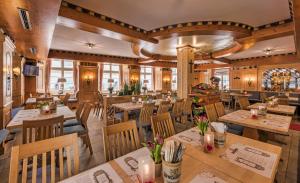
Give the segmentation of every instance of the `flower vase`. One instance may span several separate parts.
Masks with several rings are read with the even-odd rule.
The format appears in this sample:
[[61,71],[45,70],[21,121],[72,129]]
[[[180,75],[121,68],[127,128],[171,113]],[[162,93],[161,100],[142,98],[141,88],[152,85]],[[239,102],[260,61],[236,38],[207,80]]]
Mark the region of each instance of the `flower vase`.
[[202,146],[204,143],[204,136],[202,135],[200,135],[200,139],[199,140]]
[[160,177],[161,176],[162,168],[162,163],[158,163],[160,164],[155,164],[155,177]]

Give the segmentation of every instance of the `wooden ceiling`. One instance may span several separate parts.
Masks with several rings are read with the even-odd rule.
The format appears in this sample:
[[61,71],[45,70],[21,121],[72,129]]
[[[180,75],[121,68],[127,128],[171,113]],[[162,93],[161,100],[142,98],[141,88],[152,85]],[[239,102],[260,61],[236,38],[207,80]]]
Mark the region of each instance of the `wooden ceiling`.
[[[18,53],[32,59],[43,60],[47,58],[56,22],[56,19],[60,8],[61,0],[32,0],[28,1],[20,0],[0,0],[0,26],[15,42],[16,48]],[[33,29],[30,30],[25,30],[22,25],[18,12],[18,8],[22,8],[28,10],[31,24]],[[36,48],[36,54],[32,54],[29,48]]]
[[[37,0],[26,1],[20,0],[14,0],[6,1],[0,1],[0,25],[12,38],[15,42],[17,50],[20,54],[32,59],[43,60],[56,57],[60,58],[77,59],[91,61],[120,63],[133,64],[147,64],[147,59],[154,59],[158,61],[147,65],[173,67],[177,65],[173,61],[175,57],[166,56],[147,52],[147,50],[142,50],[142,44],[158,44],[159,40],[174,37],[196,35],[230,35],[234,37],[236,45],[212,54],[210,58],[218,58],[222,63],[231,64],[232,60],[223,57],[231,53],[240,52],[251,47],[257,42],[296,34],[296,43],[298,55],[300,48],[300,11],[300,3],[295,0],[293,8],[294,14],[291,15],[294,19],[283,20],[258,27],[254,27],[245,24],[227,21],[207,21],[191,22],[169,25],[155,29],[147,30],[129,24],[106,16],[85,8],[60,0],[49,0],[45,1]],[[50,50],[50,46],[54,30],[56,24],[93,33],[118,40],[125,41],[132,43],[132,50],[136,56],[143,56],[139,59],[135,58],[105,56],[100,54],[87,54],[69,51],[65,52],[56,50]],[[17,8],[23,8],[29,10],[29,14],[32,26],[32,30],[28,31],[23,29],[18,13]],[[30,52],[29,48],[36,48],[37,52],[35,55]]]

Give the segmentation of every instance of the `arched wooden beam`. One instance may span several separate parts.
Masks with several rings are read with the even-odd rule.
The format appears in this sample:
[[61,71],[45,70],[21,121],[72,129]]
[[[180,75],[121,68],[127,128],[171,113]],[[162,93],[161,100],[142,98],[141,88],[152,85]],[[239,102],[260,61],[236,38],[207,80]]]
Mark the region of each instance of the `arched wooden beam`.
[[212,54],[212,58],[219,58],[228,56],[241,50],[243,46],[239,43],[235,41],[233,45],[231,47],[227,48],[217,51],[213,52]]
[[246,37],[251,35],[251,32],[253,28],[244,24],[235,23],[231,22],[226,22],[219,21],[215,22],[199,22],[180,24],[160,28],[149,31],[148,36],[154,38],[160,39],[164,39],[172,37],[184,36],[201,35],[230,35],[234,37],[235,38],[241,38]]
[[74,28],[94,33],[100,34],[104,36],[109,37],[116,39],[128,41],[134,43],[140,43],[143,41],[154,43],[158,43],[158,40],[150,37],[142,30],[133,26],[126,24],[116,20],[97,13],[72,4],[64,1],[61,7],[59,12],[59,16],[57,19],[57,24],[63,25],[72,28]]

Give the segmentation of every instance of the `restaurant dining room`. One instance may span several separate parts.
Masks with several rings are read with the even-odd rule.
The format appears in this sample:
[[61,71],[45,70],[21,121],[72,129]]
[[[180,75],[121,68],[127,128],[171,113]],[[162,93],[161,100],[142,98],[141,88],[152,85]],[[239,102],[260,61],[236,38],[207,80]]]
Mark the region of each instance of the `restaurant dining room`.
[[300,0],[120,0],[0,0],[0,183],[56,183],[263,183],[300,183]]

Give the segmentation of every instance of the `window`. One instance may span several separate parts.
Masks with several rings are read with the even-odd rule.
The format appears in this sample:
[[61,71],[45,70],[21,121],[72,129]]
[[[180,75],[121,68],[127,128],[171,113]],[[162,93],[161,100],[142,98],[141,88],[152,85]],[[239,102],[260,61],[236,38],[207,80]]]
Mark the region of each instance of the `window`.
[[216,70],[215,71],[214,76],[220,78],[219,88],[222,90],[228,90],[229,88],[229,69],[218,69]]
[[171,80],[172,83],[171,88],[173,91],[177,90],[177,68],[173,68],[171,69],[172,71],[172,82]]
[[[153,90],[153,69],[150,67],[141,67],[140,77],[141,79],[141,85],[144,86],[146,85],[148,90]],[[147,83],[143,82],[146,81],[147,81]]]
[[[120,66],[115,64],[103,64],[103,69],[102,86],[102,91],[108,91],[108,89],[110,86],[110,85],[114,88],[114,92],[115,91],[120,89]],[[113,79],[113,83],[112,84],[108,82],[109,79]]]
[[58,85],[57,82],[59,78],[65,78],[66,80],[66,82],[64,84],[64,90],[69,91],[74,90],[73,73],[73,61],[69,60],[52,60],[51,64],[50,83],[50,90],[53,91],[58,89]]

